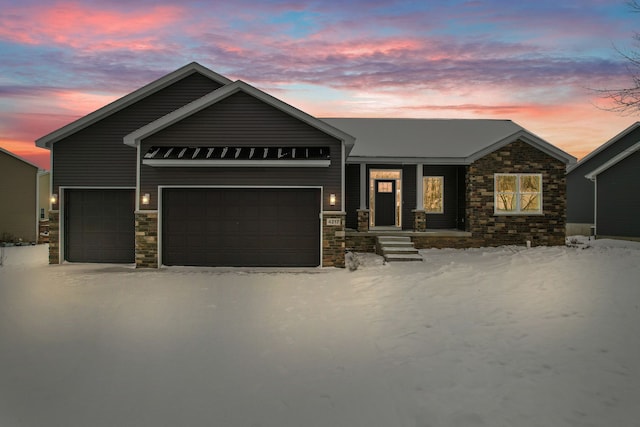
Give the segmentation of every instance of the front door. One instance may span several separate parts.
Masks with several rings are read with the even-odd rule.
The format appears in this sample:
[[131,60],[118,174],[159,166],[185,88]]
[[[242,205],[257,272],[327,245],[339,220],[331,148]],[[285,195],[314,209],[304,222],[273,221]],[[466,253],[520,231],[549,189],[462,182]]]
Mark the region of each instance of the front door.
[[395,219],[396,215],[395,211],[396,199],[396,180],[375,180],[375,226],[395,226]]

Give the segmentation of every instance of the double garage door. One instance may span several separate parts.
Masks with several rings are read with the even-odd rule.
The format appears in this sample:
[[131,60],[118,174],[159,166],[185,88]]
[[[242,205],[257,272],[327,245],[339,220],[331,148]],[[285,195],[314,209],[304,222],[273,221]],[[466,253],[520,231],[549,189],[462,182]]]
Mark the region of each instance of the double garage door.
[[320,266],[320,224],[321,198],[319,189],[305,188],[189,188],[165,188],[162,192],[162,264],[167,265],[215,266]]
[[[162,246],[161,262],[165,265],[216,266],[320,266],[320,226],[321,198],[319,189],[305,188],[165,188],[162,192],[161,238]],[[79,189],[65,191],[65,260],[75,262],[132,263],[135,259],[135,190]]]

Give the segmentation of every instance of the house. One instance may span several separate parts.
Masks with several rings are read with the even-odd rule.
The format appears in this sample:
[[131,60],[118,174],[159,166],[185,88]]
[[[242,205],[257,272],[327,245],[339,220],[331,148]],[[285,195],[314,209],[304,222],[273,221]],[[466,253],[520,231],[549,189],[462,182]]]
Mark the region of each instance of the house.
[[[38,238],[40,204],[39,197],[39,185],[41,172],[37,166],[0,147],[0,199],[4,202],[0,203],[0,243],[36,243]],[[47,187],[43,193],[49,192]],[[45,206],[48,212],[48,202]]]
[[134,262],[139,268],[163,265],[229,266],[344,266],[344,249],[371,250],[377,233],[408,234],[417,246],[470,246],[516,244],[564,244],[565,223],[565,168],[576,159],[510,121],[472,120],[318,119],[242,81],[232,81],[196,63],[191,63],[36,141],[38,146],[52,150],[52,189],[54,201],[50,215],[50,262]]
[[[640,122],[636,122],[612,138],[590,153],[574,165],[569,166],[566,177],[567,184],[567,235],[590,235],[594,232],[595,222],[595,185],[593,180],[589,179],[587,175],[598,169],[640,141]],[[631,184],[626,182],[625,187]]]
[[640,186],[640,140],[633,145],[626,149],[586,175],[586,178],[594,183],[594,233],[596,237],[632,240],[640,241]]

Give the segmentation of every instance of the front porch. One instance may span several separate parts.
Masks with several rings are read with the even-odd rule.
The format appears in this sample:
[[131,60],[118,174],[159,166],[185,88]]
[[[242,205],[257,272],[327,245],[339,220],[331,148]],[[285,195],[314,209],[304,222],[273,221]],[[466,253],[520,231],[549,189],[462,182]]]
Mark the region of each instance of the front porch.
[[345,247],[347,251],[362,252],[376,252],[376,238],[379,236],[398,236],[409,237],[417,249],[436,248],[459,248],[480,247],[481,243],[478,239],[474,239],[471,232],[464,231],[453,229],[427,229],[423,231],[406,230],[386,228],[380,229],[375,228],[365,231],[359,231],[352,229],[345,229]]

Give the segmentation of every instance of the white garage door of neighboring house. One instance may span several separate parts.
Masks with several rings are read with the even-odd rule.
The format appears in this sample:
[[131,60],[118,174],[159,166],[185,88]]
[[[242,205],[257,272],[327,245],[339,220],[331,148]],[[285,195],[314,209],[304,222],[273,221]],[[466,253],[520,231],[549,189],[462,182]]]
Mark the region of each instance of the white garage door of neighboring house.
[[164,188],[162,192],[162,265],[214,266],[320,266],[320,231],[321,191],[316,188]]

